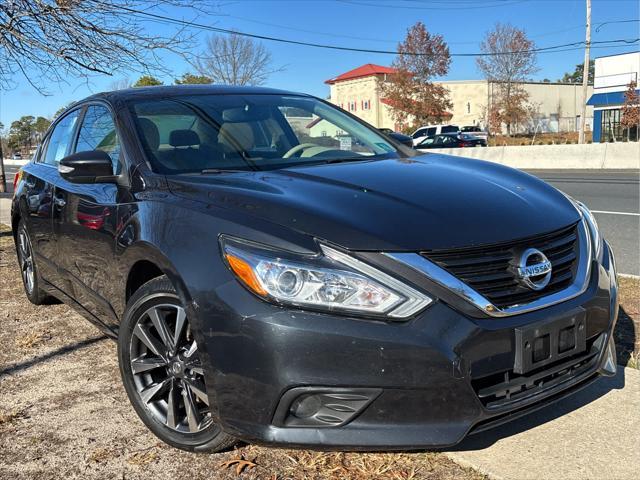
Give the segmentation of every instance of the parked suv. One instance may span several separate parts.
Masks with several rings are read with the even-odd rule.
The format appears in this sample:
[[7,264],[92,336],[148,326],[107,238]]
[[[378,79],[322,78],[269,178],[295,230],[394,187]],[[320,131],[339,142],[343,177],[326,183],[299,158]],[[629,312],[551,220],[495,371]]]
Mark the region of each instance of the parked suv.
[[[618,310],[614,257],[588,209],[533,176],[492,163],[415,152],[392,144],[375,129],[326,102],[310,96],[261,88],[206,86],[176,86],[133,89],[95,95],[70,107],[53,123],[33,159],[17,173],[11,212],[13,229],[26,296],[37,305],[52,296],[65,301],[117,342],[121,378],[135,411],[150,430],[169,445],[192,451],[218,451],[238,441],[332,449],[406,449],[445,446],[561,398],[616,369],[612,334]],[[341,139],[320,144],[312,129],[295,130],[282,112],[295,108],[328,123]]]
[[428,137],[430,137],[441,134],[455,134],[459,132],[460,128],[456,125],[433,125],[431,126],[426,126],[418,128],[415,132],[411,135],[413,139],[413,145],[416,146]]

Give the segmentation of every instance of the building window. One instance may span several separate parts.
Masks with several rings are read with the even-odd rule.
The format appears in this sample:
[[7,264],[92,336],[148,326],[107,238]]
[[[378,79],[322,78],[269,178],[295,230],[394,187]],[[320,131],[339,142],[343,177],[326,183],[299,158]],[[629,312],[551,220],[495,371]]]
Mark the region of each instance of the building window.
[[608,142],[621,141],[623,138],[623,129],[620,123],[621,109],[608,109],[602,111],[601,124],[601,142]]
[[370,110],[371,106],[370,105],[370,100],[365,100],[361,102],[361,106],[362,110]]
[[322,137],[326,137],[327,135],[327,131],[322,131],[321,134]]
[[467,114],[470,114],[471,112],[471,107],[470,102],[467,102]]

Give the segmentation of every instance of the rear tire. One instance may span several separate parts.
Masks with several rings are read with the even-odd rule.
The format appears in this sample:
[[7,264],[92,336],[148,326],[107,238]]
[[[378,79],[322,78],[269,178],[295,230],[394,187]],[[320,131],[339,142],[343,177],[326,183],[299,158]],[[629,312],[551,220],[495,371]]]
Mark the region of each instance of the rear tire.
[[203,371],[204,366],[199,360],[197,347],[186,312],[170,281],[164,275],[146,283],[133,294],[127,305],[119,330],[118,353],[121,376],[125,389],[136,412],[145,425],[159,438],[166,443],[177,448],[193,452],[217,452],[228,448],[236,443],[236,439],[225,433],[211,417]]
[[20,220],[18,226],[16,237],[16,248],[21,275],[26,296],[31,303],[35,305],[41,305],[51,303],[52,298],[44,291],[40,287],[43,282],[39,274],[31,241],[24,221]]

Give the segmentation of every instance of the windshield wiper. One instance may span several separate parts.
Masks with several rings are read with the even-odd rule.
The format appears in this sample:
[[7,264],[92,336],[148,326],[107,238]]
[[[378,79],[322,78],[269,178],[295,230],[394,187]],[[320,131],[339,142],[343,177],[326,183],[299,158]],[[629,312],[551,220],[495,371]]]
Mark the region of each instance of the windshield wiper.
[[358,161],[374,160],[377,158],[373,157],[369,157],[359,156],[359,157],[337,158],[322,160],[322,163],[330,164],[341,163],[351,162]]
[[211,174],[213,175],[218,174],[227,173],[250,172],[254,170],[242,169],[235,169],[227,168],[223,169],[213,168],[206,168],[202,170],[201,169],[200,174],[204,175]]

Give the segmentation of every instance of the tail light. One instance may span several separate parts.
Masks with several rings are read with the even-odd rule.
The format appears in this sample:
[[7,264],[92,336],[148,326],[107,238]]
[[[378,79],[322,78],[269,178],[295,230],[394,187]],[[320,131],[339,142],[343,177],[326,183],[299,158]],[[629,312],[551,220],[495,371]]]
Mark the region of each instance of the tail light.
[[16,188],[22,177],[23,173],[22,169],[20,169],[15,173],[13,183],[13,191],[15,195],[16,189]]
[[471,143],[465,142],[461,142],[460,145],[462,147],[470,147],[471,145]]

